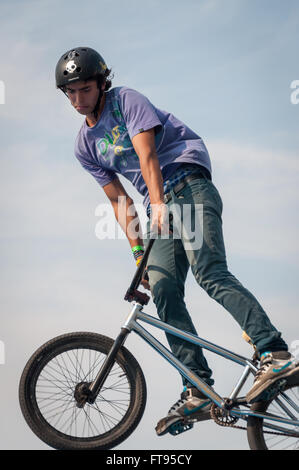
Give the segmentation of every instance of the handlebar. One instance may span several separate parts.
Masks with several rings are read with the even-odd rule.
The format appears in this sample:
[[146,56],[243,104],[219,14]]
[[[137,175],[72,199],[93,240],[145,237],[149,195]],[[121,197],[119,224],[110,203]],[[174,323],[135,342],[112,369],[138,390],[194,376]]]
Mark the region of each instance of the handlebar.
[[143,293],[137,290],[142,278],[145,269],[149,254],[155,239],[150,239],[148,244],[144,252],[144,254],[135,274],[130,286],[127,291],[125,295],[124,300],[131,302],[135,300],[144,305],[145,305],[149,302],[150,298],[146,293]]
[[[145,305],[149,302],[150,298],[146,293],[143,293],[137,290],[142,278],[151,249],[156,238],[150,238],[149,242],[145,250],[141,261],[137,269],[133,279],[130,286],[127,291],[125,295],[124,300],[131,302],[135,300],[143,305]],[[170,212],[169,217],[169,224],[173,220],[173,216]]]

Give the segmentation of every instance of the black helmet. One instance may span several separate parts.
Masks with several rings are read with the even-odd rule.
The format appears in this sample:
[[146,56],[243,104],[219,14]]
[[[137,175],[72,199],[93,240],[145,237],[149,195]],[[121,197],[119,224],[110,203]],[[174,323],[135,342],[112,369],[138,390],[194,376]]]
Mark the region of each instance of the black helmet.
[[86,80],[92,78],[98,78],[101,76],[105,76],[105,71],[107,70],[107,66],[101,55],[93,49],[86,47],[78,47],[68,51],[62,55],[57,64],[55,73],[56,77],[56,85],[58,89],[72,82],[80,80]]

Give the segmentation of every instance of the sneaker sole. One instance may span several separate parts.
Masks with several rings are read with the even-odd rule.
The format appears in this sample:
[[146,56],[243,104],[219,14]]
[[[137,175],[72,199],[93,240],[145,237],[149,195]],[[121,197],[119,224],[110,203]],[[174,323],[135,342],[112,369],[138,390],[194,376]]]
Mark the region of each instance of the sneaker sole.
[[[261,396],[265,390],[273,385],[275,390],[275,384],[279,381],[285,379],[285,384],[290,386],[299,385],[299,366],[295,367],[297,368],[291,370],[288,372],[279,374],[276,380],[273,382],[273,377],[265,382],[255,391],[253,395],[247,393],[246,399],[247,403],[251,404],[258,401],[266,401],[270,398],[263,400]],[[280,392],[279,386],[277,392]],[[283,384],[281,388],[284,388]]]
[[175,428],[180,426],[184,427],[185,426],[189,426],[193,427],[194,422],[199,422],[211,419],[210,410],[206,410],[206,411],[198,413],[198,415],[196,415],[196,413],[185,418],[179,417],[174,417],[173,419],[166,423],[160,426],[158,424],[155,429],[158,436],[162,436],[169,432],[174,435],[179,434],[176,432],[177,433],[172,433],[169,428]]
[[174,425],[182,419],[178,417],[174,417],[173,419],[164,424],[160,425],[160,421],[158,424],[155,429],[156,433],[158,436],[162,436],[168,433],[169,428]]

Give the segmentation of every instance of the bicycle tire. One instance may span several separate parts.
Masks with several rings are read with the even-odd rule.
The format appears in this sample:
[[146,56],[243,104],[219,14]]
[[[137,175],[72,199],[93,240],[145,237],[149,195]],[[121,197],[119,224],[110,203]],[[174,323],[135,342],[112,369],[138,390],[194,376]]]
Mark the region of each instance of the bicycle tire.
[[[288,450],[286,449],[294,450],[299,448],[299,437],[288,437],[283,434],[275,434],[275,429],[270,428],[269,441],[266,440],[268,435],[264,425],[264,419],[255,417],[249,417],[247,424],[247,435],[249,446],[251,450]],[[278,408],[280,413],[282,410],[275,402],[276,398],[284,400],[283,395],[279,394],[278,396],[268,401],[258,401],[251,406],[251,410],[257,412],[267,412],[271,413],[271,405],[276,408],[276,415]],[[289,384],[284,390],[295,402],[298,408],[299,402],[299,388],[297,384]],[[294,427],[292,431],[298,435],[298,427]],[[275,423],[269,420],[267,423],[279,425],[281,423]],[[283,446],[283,449],[276,447],[279,445]],[[294,415],[294,411],[292,407],[292,412]],[[298,420],[298,412],[296,417]],[[294,449],[290,449],[291,446]]]
[[[19,401],[22,413],[31,430],[44,442],[54,449],[63,450],[101,450],[114,448],[130,436],[141,420],[146,404],[146,383],[141,367],[133,355],[123,345],[119,350],[115,363],[100,392],[95,403],[91,405],[87,403],[81,410],[76,405],[74,394],[78,384],[88,377],[90,382],[91,375],[98,372],[100,362],[105,358],[112,346],[114,341],[110,338],[99,334],[86,332],[76,332],[62,335],[52,339],[40,347],[31,357],[24,368],[19,385]],[[63,424],[53,424],[54,418],[63,423],[62,411],[67,414],[68,431],[63,430]],[[58,401],[59,393],[61,394],[62,412],[58,411]],[[80,427],[83,422],[86,429],[78,431],[80,415]],[[117,417],[112,419],[111,413],[115,411]],[[56,382],[50,378],[57,374]],[[99,432],[98,427],[103,428]],[[71,422],[76,420],[76,424]],[[109,389],[109,380],[111,384]],[[92,433],[96,435],[87,435]]]

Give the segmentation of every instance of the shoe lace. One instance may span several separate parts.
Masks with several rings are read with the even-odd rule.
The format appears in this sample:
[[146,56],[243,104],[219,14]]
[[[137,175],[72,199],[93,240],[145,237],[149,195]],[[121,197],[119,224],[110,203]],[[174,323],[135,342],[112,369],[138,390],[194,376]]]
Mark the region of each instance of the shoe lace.
[[169,410],[169,412],[174,411],[186,402],[186,398],[183,393],[180,398]]
[[258,371],[256,372],[255,379],[256,380],[264,373],[265,373],[270,366],[271,366],[272,358],[270,357],[266,357],[262,362],[260,367]]
[[179,407],[186,401],[182,399],[180,399],[170,408],[169,412],[174,411]]

